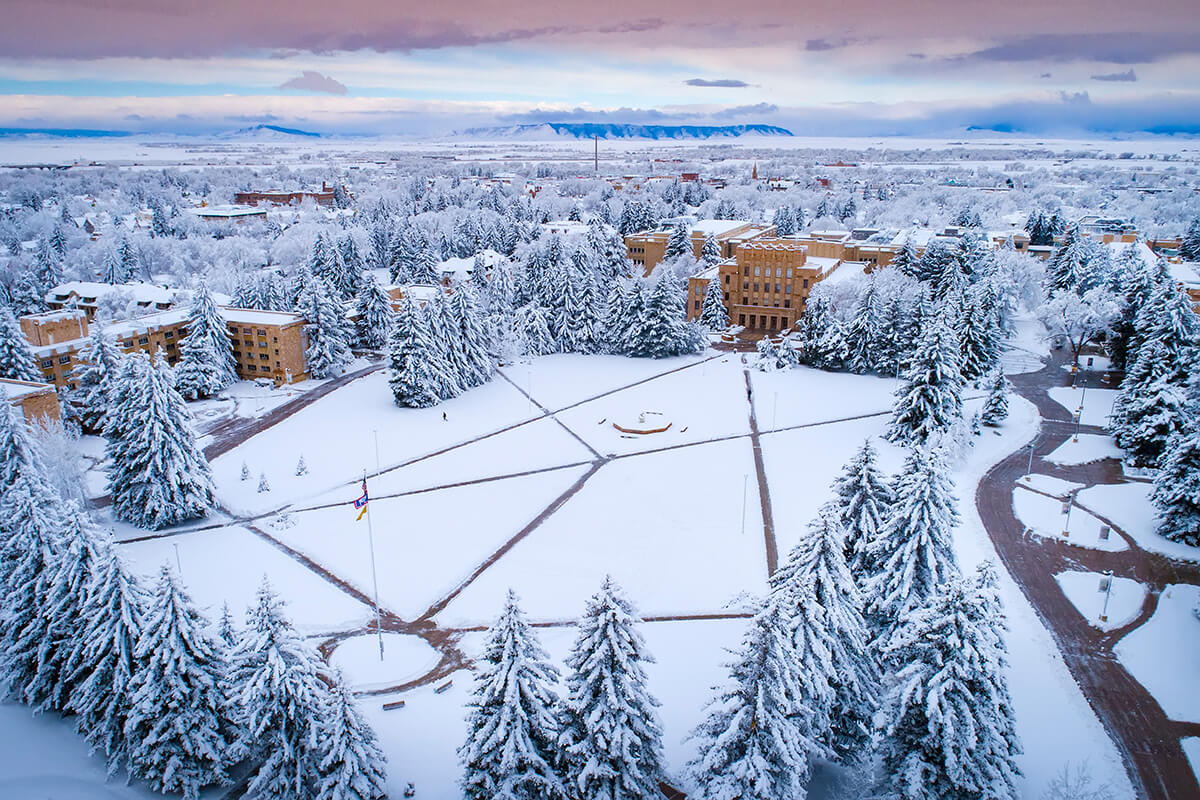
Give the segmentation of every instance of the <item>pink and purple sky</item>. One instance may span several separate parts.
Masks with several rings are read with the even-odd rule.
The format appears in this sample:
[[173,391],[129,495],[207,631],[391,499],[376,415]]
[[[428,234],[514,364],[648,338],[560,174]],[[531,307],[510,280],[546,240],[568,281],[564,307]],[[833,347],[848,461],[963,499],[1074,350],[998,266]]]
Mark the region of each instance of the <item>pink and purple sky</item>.
[[325,133],[426,135],[470,127],[549,121],[716,124],[759,123],[782,125],[802,135],[945,135],[976,127],[1041,135],[1200,132],[1200,7],[1197,0],[995,0],[892,0],[747,0],[719,3],[703,0],[572,2],[475,0],[421,3],[399,0],[5,0],[0,36],[0,128],[77,128],[210,134],[264,122]]

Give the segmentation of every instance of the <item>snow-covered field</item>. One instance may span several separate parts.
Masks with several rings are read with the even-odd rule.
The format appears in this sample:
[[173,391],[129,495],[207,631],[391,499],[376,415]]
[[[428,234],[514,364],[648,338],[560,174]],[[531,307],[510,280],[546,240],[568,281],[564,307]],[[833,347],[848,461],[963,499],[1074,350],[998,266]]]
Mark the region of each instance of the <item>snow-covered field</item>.
[[1081,424],[1107,428],[1115,399],[1118,392],[1112,389],[1086,389],[1067,387],[1052,387],[1048,392],[1050,397],[1074,415],[1082,408]]
[[1106,435],[1081,433],[1076,437],[1070,438],[1044,459],[1057,465],[1077,465],[1108,458],[1119,459],[1124,455],[1116,446],[1111,437]]
[[1089,624],[1101,630],[1111,630],[1122,627],[1135,619],[1140,612],[1146,595],[1146,587],[1134,580],[1121,577],[1112,577],[1110,588],[1106,576],[1097,573],[1077,571],[1068,571],[1055,576],[1064,593]]
[[1116,645],[1115,651],[1120,660],[1134,677],[1147,688],[1171,720],[1200,722],[1200,693],[1196,688],[1200,679],[1200,619],[1193,613],[1200,599],[1200,587],[1188,585],[1169,585],[1161,594],[1156,611],[1148,622],[1131,633]]
[[1076,506],[1071,507],[1069,515],[1064,512],[1064,501],[1056,498],[1047,497],[1025,489],[1018,485],[1013,492],[1013,506],[1018,518],[1034,535],[1060,540],[1075,546],[1108,551],[1127,550],[1128,546],[1120,536],[1110,530],[1107,538],[1101,538],[1102,523],[1097,518]]
[[1132,538],[1142,549],[1183,560],[1200,561],[1200,548],[1168,540],[1157,533],[1157,511],[1149,498],[1152,485],[1145,483],[1131,483],[1095,486],[1081,491],[1077,497],[1079,502],[1111,520]]

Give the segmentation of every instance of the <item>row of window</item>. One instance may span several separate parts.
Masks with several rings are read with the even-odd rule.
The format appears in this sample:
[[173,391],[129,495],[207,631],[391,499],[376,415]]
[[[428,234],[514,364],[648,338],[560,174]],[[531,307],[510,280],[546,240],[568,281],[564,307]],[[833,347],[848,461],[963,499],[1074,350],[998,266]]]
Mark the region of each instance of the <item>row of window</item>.
[[[809,289],[809,279],[802,279],[802,289]],[[742,282],[743,289],[748,289],[751,282],[747,279]],[[788,294],[792,294],[792,284],[788,283],[785,290]],[[730,274],[725,274],[725,284],[730,285]],[[781,284],[774,282],[775,291],[779,293]],[[771,283],[764,283],[765,291],[770,291]],[[754,282],[755,291],[758,291],[759,282]],[[791,277],[791,272],[789,269],[787,277]]]

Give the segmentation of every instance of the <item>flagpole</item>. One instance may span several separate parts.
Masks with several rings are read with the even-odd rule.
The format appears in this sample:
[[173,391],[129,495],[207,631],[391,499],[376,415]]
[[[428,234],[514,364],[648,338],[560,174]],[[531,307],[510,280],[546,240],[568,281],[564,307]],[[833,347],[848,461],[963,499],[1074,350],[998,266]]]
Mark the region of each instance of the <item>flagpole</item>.
[[[372,516],[369,505],[370,500],[368,492],[368,497],[366,509],[366,515],[368,522],[368,538],[371,562],[371,570],[377,627],[377,633],[381,663],[384,659],[384,645],[382,637],[381,616],[378,594],[377,574],[373,541],[373,533]],[[366,470],[364,470],[363,477],[364,489],[366,486]]]

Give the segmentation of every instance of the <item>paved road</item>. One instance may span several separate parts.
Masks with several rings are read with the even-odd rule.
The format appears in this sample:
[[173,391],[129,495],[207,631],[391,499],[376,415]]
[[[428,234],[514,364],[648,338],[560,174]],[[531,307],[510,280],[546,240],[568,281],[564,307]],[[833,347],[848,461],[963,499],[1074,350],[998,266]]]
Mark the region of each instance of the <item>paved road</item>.
[[[1106,552],[1073,546],[1065,541],[1026,536],[1013,510],[1012,493],[1028,467],[1029,449],[1023,448],[991,469],[977,487],[976,500],[982,521],[1005,565],[1055,639],[1069,670],[1121,753],[1138,796],[1159,800],[1200,797],[1200,786],[1179,742],[1180,736],[1195,735],[1199,725],[1170,721],[1156,701],[1128,672],[1114,655],[1113,647],[1124,636],[1144,624],[1154,612],[1162,589],[1170,583],[1200,584],[1200,567],[1193,563],[1177,561],[1142,550],[1132,538],[1109,520],[1095,514],[1130,546],[1125,552]],[[1009,377],[1017,393],[1035,404],[1044,420],[1034,446],[1034,471],[1090,486],[1125,482],[1118,462],[1112,459],[1075,466],[1053,465],[1043,459],[1076,432],[1070,413],[1046,394],[1049,387],[1071,385],[1071,376],[1062,369],[1064,358],[1054,358],[1040,371]],[[1115,576],[1132,578],[1150,587],[1138,619],[1115,631],[1102,632],[1089,625],[1061,591],[1053,575],[1073,568],[1097,572],[1112,570]],[[1103,429],[1081,426],[1080,432],[1104,433]]]

